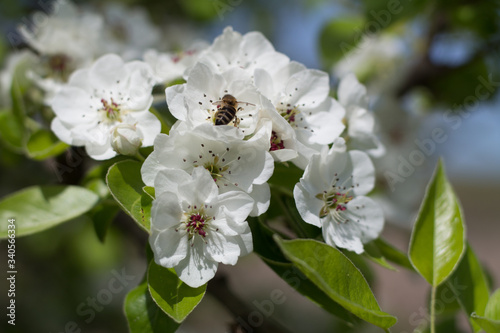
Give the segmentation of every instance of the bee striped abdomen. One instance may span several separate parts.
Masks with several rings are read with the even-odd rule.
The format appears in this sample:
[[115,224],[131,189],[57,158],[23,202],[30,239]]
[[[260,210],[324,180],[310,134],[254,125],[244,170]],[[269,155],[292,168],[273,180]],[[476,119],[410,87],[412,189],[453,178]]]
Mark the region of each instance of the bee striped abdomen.
[[215,125],[226,125],[230,123],[235,117],[236,113],[236,109],[234,107],[228,106],[224,106],[219,109],[215,115]]

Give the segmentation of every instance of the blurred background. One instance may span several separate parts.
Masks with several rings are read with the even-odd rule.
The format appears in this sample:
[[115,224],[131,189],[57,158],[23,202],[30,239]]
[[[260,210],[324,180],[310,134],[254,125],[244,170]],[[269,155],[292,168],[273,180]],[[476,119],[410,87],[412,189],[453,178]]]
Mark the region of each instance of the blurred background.
[[[492,278],[492,289],[500,287],[500,145],[500,1],[362,0],[353,1],[297,0],[280,1],[276,0],[131,0],[127,1],[76,1],[80,9],[102,14],[130,45],[162,51],[178,49],[194,40],[201,39],[210,43],[229,24],[238,32],[261,31],[279,51],[311,68],[321,69],[331,74],[332,89],[343,75],[353,71],[367,87],[372,108],[377,118],[378,133],[386,149],[385,155],[374,159],[378,175],[377,187],[373,194],[384,208],[387,222],[383,237],[403,251],[407,250],[411,228],[427,183],[439,157],[443,158],[450,179],[461,201],[465,215],[470,243]],[[142,280],[146,265],[144,254],[146,237],[125,214],[119,213],[114,219],[104,243],[96,237],[91,217],[84,217],[35,235],[17,239],[16,326],[12,327],[2,320],[3,332],[127,332],[127,325],[122,310],[124,295]],[[284,292],[285,302],[274,307],[269,319],[286,332],[347,332],[351,330],[292,289],[253,254],[241,259],[236,267],[221,267],[218,275],[239,300],[252,310],[259,311],[255,304],[268,299],[275,288]],[[5,131],[0,142],[0,196],[37,184],[76,183],[93,164],[79,149],[42,161],[34,161],[16,151],[5,141]],[[423,279],[403,269],[396,272],[370,264],[363,270],[373,287],[382,309],[400,318],[392,332],[412,332],[426,317],[429,288]],[[15,1],[0,0],[0,60],[5,78],[12,54],[26,45],[12,38],[19,24],[30,23],[35,12],[47,12],[50,1],[21,0]],[[178,332],[229,332],[234,318],[229,308],[209,293],[182,326]],[[61,177],[54,165],[78,160],[83,159],[76,171]],[[470,330],[462,316],[448,328],[446,332],[466,332]],[[1,278],[1,307],[5,309],[7,279]],[[109,286],[117,281],[117,276],[127,276],[118,292]],[[0,243],[1,268],[6,261],[6,244]],[[356,332],[382,331],[367,325],[355,328]],[[129,26],[140,26],[140,32],[130,32]],[[95,304],[95,299],[105,300],[104,305]],[[145,35],[154,35],[158,38],[140,38]]]

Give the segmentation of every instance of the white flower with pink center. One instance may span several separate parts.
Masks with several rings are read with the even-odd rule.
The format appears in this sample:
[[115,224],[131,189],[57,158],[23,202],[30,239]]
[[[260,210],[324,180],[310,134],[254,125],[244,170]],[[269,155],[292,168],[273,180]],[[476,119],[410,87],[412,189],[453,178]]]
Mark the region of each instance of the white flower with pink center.
[[258,216],[267,210],[270,200],[270,193],[267,181],[271,176],[274,170],[274,161],[269,152],[270,138],[269,127],[262,127],[250,140],[243,140],[236,136],[230,137],[225,133],[220,132],[217,127],[207,124],[201,125],[193,129],[187,129],[182,122],[172,128],[168,136],[163,134],[158,135],[154,144],[154,150],[148,157],[144,163],[141,170],[143,180],[146,185],[153,186],[156,176],[160,171],[168,169],[181,169],[191,174],[196,168],[203,168],[208,170],[220,193],[231,191],[242,191],[249,194],[255,201],[254,209],[250,212],[252,216]]
[[296,62],[291,62],[273,74],[260,68],[255,70],[255,83],[260,92],[270,100],[280,115],[287,121],[294,131],[298,144],[297,150],[300,157],[292,161],[300,167],[304,168],[312,155],[320,151],[322,146],[331,143],[341,134],[345,127],[342,122],[345,112],[342,106],[334,99],[329,96],[330,88],[328,74],[322,71],[309,69]]
[[176,169],[164,170],[157,174],[155,181],[156,198],[153,202],[151,216],[151,232],[149,240],[154,254],[155,262],[167,268],[174,268],[180,279],[191,287],[195,288],[205,284],[214,277],[219,263],[235,265],[239,257],[250,253],[253,249],[251,232],[246,219],[253,207],[253,200],[246,194],[242,192],[228,192],[220,194],[216,185],[208,171],[203,168],[195,168],[191,175],[182,170]]
[[344,248],[359,254],[364,251],[363,244],[375,239],[379,236],[384,224],[382,209],[371,199],[364,196],[374,188],[375,172],[372,162],[366,153],[359,151],[346,151],[345,141],[341,138],[337,138],[329,151],[326,147],[320,154],[314,155],[306,168],[303,176],[294,188],[294,196],[297,208],[304,221],[321,228],[324,240],[329,245]]
[[161,123],[149,110],[153,100],[152,93],[153,81],[150,67],[145,63],[138,61],[126,63],[117,55],[110,54],[100,58],[89,68],[75,71],[71,76],[68,83],[56,94],[51,105],[56,115],[50,127],[62,141],[75,146],[85,146],[86,150],[90,157],[99,160],[109,159],[117,154],[112,146],[113,134],[115,127],[121,124],[132,124],[142,141],[142,146],[152,146],[155,136],[161,132]]

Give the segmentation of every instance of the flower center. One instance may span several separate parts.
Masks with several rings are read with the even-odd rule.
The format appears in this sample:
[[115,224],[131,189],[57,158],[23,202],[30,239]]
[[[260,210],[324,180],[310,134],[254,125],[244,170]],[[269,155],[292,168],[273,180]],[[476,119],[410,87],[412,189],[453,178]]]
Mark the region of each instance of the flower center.
[[68,68],[68,65],[70,61],[69,57],[63,54],[61,54],[51,55],[48,61],[49,62],[49,66],[53,71],[61,74],[65,72]]
[[270,140],[271,146],[270,151],[274,151],[282,149],[286,148],[284,146],[283,140],[280,139],[275,131],[272,131],[272,134]]
[[101,98],[102,108],[99,110],[104,113],[104,118],[111,122],[116,121],[121,121],[120,112],[120,105],[115,102],[114,101],[112,97],[109,102],[103,98]]
[[[205,213],[205,208],[212,207],[205,205],[204,207],[190,206],[188,207],[189,211],[184,213],[184,216],[179,227],[174,230],[179,231],[179,229],[186,231],[188,238],[191,242],[191,246],[194,246],[195,236],[201,236],[201,240],[202,239],[206,238],[211,227],[210,222],[216,218],[211,216]],[[212,231],[218,231],[218,228],[212,229]]]
[[324,204],[320,211],[319,217],[322,218],[328,216],[330,213],[337,214],[346,210],[346,204],[350,202],[353,198],[353,196],[348,196],[347,193],[348,192],[342,193],[337,188],[333,188],[330,192],[326,192],[317,194],[316,197],[324,202]]
[[297,107],[293,107],[289,104],[287,104],[286,108],[281,108],[280,113],[280,114],[292,127],[296,127],[296,118],[297,116],[300,112],[298,108]]
[[194,50],[188,50],[184,51],[181,51],[177,53],[171,58],[174,63],[176,63],[180,61],[186,56],[190,56],[196,53],[196,51]]
[[216,155],[213,157],[213,161],[209,161],[205,163],[204,163],[203,167],[210,172],[212,178],[215,182],[218,180],[223,178],[223,173],[227,171],[229,167],[228,165],[222,166],[219,165],[219,157],[220,156]]
[[204,229],[206,225],[205,216],[198,213],[190,215],[186,224],[186,230],[188,231],[189,237],[190,238],[191,238],[196,234],[197,234],[203,237],[206,237],[206,232]]

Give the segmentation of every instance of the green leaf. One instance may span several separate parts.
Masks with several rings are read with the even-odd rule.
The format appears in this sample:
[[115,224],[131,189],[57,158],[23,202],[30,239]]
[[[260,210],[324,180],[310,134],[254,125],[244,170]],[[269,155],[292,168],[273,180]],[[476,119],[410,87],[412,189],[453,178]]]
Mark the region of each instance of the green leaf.
[[478,325],[484,330],[488,333],[496,333],[500,332],[500,289],[497,289],[491,296],[486,307],[484,316],[481,316],[475,313],[474,312],[471,316]]
[[363,0],[363,6],[367,22],[363,28],[364,34],[369,35],[375,33],[381,33],[385,29],[398,22],[409,17],[412,17],[420,14],[424,11],[428,1],[426,0],[415,1],[383,0]]
[[179,2],[179,4],[186,15],[195,20],[202,21],[208,21],[213,19],[218,15],[221,20],[227,16],[231,12],[235,9],[235,5],[233,4],[220,1],[191,0],[190,0],[186,0]]
[[12,112],[16,120],[20,126],[24,129],[25,120],[26,114],[26,108],[23,96],[27,89],[26,82],[23,82],[24,78],[21,76],[25,75],[22,69],[16,68],[12,81],[11,88]]
[[275,169],[271,178],[267,181],[273,189],[276,189],[292,198],[293,198],[293,189],[296,183],[298,183],[300,178],[302,177],[304,171],[292,164],[284,163],[278,163],[275,165]]
[[173,269],[168,269],[158,265],[152,260],[148,270],[148,281],[150,294],[158,306],[169,316],[175,321],[180,323],[190,314],[203,298],[206,290],[206,284],[197,288],[192,288],[180,280]]
[[279,247],[273,238],[273,231],[260,221],[255,218],[249,218],[249,222],[252,232],[254,250],[272,270],[293,288],[330,313],[350,325],[360,320],[346,310],[332,299],[320,289],[310,280],[296,267],[288,260],[284,256]]
[[365,18],[358,16],[343,18],[336,18],[324,26],[320,34],[320,43],[322,56],[325,67],[331,67],[336,62],[345,57],[351,52],[355,51],[358,43],[362,40],[363,34],[363,28],[365,25]]
[[171,125],[168,124],[166,120],[163,116],[156,108],[152,107],[151,107],[149,111],[153,114],[160,120],[161,126],[161,133],[163,133],[168,134],[170,130],[171,126]]
[[360,320],[350,312],[336,302],[302,273],[296,266],[291,263],[276,262],[263,257],[262,256],[263,261],[280,277],[293,288],[319,306],[333,315],[340,319],[346,324],[352,327],[354,327]]
[[473,313],[471,316],[478,325],[487,333],[499,333],[500,331],[500,320],[494,320],[480,316],[476,315],[478,314]]
[[128,160],[118,162],[109,168],[106,178],[106,182],[112,195],[126,213],[132,217],[138,224],[141,228],[149,232],[150,227],[151,209],[153,199],[143,191],[144,184],[142,181],[140,169],[142,164],[136,161]]
[[[468,316],[474,312],[478,315],[481,316],[485,314],[485,309],[488,302],[489,293],[489,289],[485,273],[483,271],[482,267],[470,246],[468,244],[466,252],[459,264],[457,268],[442,286],[451,290],[460,305]],[[471,319],[471,324],[475,332],[478,332],[481,328]]]
[[281,195],[272,190],[272,194],[274,196],[273,204],[275,202],[280,206],[282,213],[286,218],[286,220],[291,229],[301,238],[309,238],[314,239],[321,235],[321,229],[315,226],[305,222],[300,215],[296,207],[294,199],[285,195]]
[[363,254],[364,257],[380,265],[381,266],[394,271],[397,271],[397,269],[389,263],[383,255],[379,248],[377,246],[374,241],[371,242],[364,245],[365,252]]
[[457,266],[466,248],[465,239],[465,231],[460,206],[451,186],[447,181],[442,162],[439,162],[433,178],[428,187],[411,236],[409,252],[409,257],[416,270],[434,287],[442,283],[453,271]]
[[485,316],[490,319],[498,321],[500,321],[500,289],[497,289],[491,296],[487,304],[485,311]]
[[113,200],[112,204],[105,201],[103,203],[97,206],[88,214],[93,222],[94,228],[97,235],[100,241],[104,242],[109,228],[112,222],[119,211],[119,208]]
[[127,320],[130,332],[133,333],[174,333],[180,325],[164,313],[156,304],[151,297],[146,282],[144,282],[127,294],[124,304],[124,310]]
[[59,155],[69,147],[66,143],[61,142],[50,130],[40,129],[32,133],[27,142],[26,147],[28,155],[36,160],[43,160],[50,157]]
[[3,198],[0,202],[0,238],[7,238],[8,225],[7,220],[13,218],[15,219],[16,231],[16,237],[27,235],[45,230],[61,223],[68,221],[85,213],[91,209],[98,200],[98,196],[91,191],[81,187],[75,186],[34,186],[22,190]]
[[155,188],[150,186],[144,186],[143,189],[144,193],[148,194],[151,198],[152,199],[154,200],[155,198]]
[[386,259],[407,269],[414,271],[414,268],[408,258],[407,254],[399,250],[393,246],[382,239],[378,238],[372,242],[377,248],[381,255]]
[[11,111],[12,110],[0,110],[0,136],[5,143],[13,150],[16,152],[22,152],[23,150],[24,128],[16,119]]
[[337,249],[326,244],[313,240],[304,240],[300,239],[287,241],[282,240],[275,236],[276,241],[287,258],[291,260],[304,274],[331,298],[348,310],[360,318],[382,328],[386,329],[392,326],[396,323],[397,319],[381,310],[367,282],[359,270],[354,266],[350,260]]

